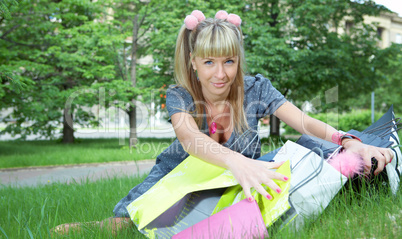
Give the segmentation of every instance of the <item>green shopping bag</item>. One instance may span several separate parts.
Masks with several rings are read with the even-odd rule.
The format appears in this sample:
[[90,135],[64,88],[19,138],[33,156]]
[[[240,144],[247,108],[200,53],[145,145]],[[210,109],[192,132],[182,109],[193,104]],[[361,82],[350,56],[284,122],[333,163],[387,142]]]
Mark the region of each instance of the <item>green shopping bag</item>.
[[[214,207],[219,200],[219,195],[216,200],[207,201],[208,207],[212,206],[208,215],[200,215],[199,219],[189,215],[191,210],[195,211],[199,211],[200,207],[196,198],[200,195],[208,200],[210,199],[208,194],[216,189],[223,189],[238,185],[238,184],[231,172],[224,168],[208,163],[193,156],[189,156],[180,164],[164,177],[144,194],[127,206],[128,211],[132,220],[137,226],[139,230],[151,238],[168,238],[177,233],[211,215]],[[283,212],[286,207],[282,206],[278,211],[273,202],[287,200],[288,182],[277,181],[283,191],[279,196],[275,196],[272,201],[263,198],[254,191],[254,196],[259,202],[260,209],[264,212],[266,218],[270,218],[266,215],[275,215],[271,212],[276,212],[280,216],[279,212]],[[289,163],[285,163],[277,170],[290,178],[290,172]],[[226,193],[225,202],[220,204],[220,209],[235,203],[227,200],[230,194]],[[169,223],[164,226],[160,223],[165,212],[169,212],[168,218]],[[172,213],[171,208],[180,208]],[[177,203],[181,204],[184,200],[184,206],[177,206]],[[206,201],[204,199],[204,206]],[[213,197],[216,197],[216,193]]]
[[203,190],[229,187],[238,184],[230,171],[218,166],[208,163],[193,156],[189,156],[181,163],[146,192],[130,204],[127,207],[130,217],[140,230],[142,229],[168,209],[185,196],[190,193]]
[[[252,195],[257,202],[261,212],[266,227],[268,227],[274,223],[283,213],[287,211],[290,207],[288,200],[289,196],[290,180],[291,176],[290,165],[290,161],[288,160],[279,168],[275,171],[287,176],[289,180],[285,182],[280,180],[273,180],[283,191],[279,194],[275,192],[270,188],[264,185],[263,186],[267,191],[273,198],[272,200],[268,200],[260,194],[253,188],[251,190]],[[240,185],[236,185],[227,189],[222,196],[215,208],[212,214],[214,214],[224,209],[229,206],[241,201],[246,198],[241,186]]]

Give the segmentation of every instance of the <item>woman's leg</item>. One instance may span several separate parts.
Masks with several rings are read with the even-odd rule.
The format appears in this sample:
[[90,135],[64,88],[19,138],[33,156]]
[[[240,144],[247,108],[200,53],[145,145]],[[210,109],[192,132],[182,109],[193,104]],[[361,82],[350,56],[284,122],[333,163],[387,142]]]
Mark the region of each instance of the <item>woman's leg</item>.
[[98,226],[102,229],[105,229],[110,231],[114,234],[123,229],[130,228],[128,227],[133,227],[134,225],[130,218],[122,217],[112,217],[105,219],[102,221],[96,221],[80,223],[81,222],[75,223],[68,223],[59,225],[55,227],[50,230],[51,234],[68,235],[71,231],[78,232],[82,229],[82,226]]
[[100,223],[100,227],[107,230],[111,231],[114,234],[123,229],[130,228],[134,226],[134,224],[130,218],[124,217],[112,217],[105,219],[101,222]]

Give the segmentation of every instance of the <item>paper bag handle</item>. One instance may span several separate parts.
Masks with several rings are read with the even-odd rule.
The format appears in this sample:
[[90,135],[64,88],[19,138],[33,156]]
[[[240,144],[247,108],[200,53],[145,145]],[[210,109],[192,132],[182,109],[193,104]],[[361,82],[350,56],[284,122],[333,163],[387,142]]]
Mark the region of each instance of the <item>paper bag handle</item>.
[[299,164],[302,161],[306,159],[308,155],[309,155],[315,151],[318,151],[320,158],[321,158],[320,163],[316,170],[309,175],[304,179],[297,185],[289,191],[289,195],[290,195],[297,190],[309,182],[314,178],[320,174],[323,168],[324,161],[324,157],[323,152],[320,148],[316,147],[314,147],[300,160],[299,161],[296,165],[292,166],[291,170],[293,171]]

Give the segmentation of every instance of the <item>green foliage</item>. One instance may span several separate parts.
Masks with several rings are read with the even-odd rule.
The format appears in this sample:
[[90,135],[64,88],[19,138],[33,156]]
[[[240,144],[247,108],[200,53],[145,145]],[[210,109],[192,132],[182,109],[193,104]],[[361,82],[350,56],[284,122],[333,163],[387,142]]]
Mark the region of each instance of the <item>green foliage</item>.
[[11,14],[10,7],[19,5],[17,0],[0,0],[0,24],[2,20],[2,18],[9,19],[11,18]]
[[[0,50],[2,57],[0,63],[2,72],[9,72],[12,78],[27,85],[26,89],[19,92],[9,87],[1,87],[5,94],[1,94],[2,107],[8,107],[13,109],[12,113],[5,117],[5,121],[16,120],[14,124],[8,124],[4,132],[19,134],[24,138],[26,135],[34,133],[49,137],[53,136],[59,126],[59,122],[63,119],[63,111],[71,93],[85,87],[89,87],[95,80],[100,81],[111,80],[115,78],[113,66],[110,66],[108,52],[103,41],[106,26],[96,23],[94,19],[102,17],[103,9],[101,2],[93,3],[89,1],[71,1],[58,2],[38,1],[34,4],[26,1],[21,2],[12,21],[7,20],[3,22],[5,27],[0,31]],[[89,123],[87,114],[76,114],[77,123],[85,124]]]
[[[373,1],[362,1],[358,3],[346,0],[338,1],[327,1],[323,2],[319,0],[299,1],[287,0],[289,1],[266,0],[264,1],[247,1],[249,9],[245,15],[243,30],[246,36],[245,42],[249,67],[247,71],[251,74],[261,73],[272,80],[274,85],[289,99],[300,101],[309,100],[318,94],[334,87],[339,86],[339,99],[349,99],[353,97],[355,92],[368,92],[378,85],[377,72],[373,72],[374,62],[370,60],[375,56],[379,61],[383,61],[381,50],[376,47],[376,32],[374,27],[363,23],[363,15],[374,15],[380,13]],[[345,28],[343,21],[346,17],[355,24],[348,34],[337,34],[337,30]],[[343,108],[349,108],[343,100],[338,107]]]
[[[207,17],[213,17],[217,10],[223,9],[241,16],[249,74],[260,73],[271,79],[274,85],[289,99],[299,102],[309,100],[335,86],[339,86],[339,111],[354,105],[363,104],[363,100],[351,104],[346,100],[356,96],[355,92],[366,94],[380,86],[383,91],[377,93],[388,97],[380,100],[379,104],[393,102],[391,95],[400,93],[393,87],[392,94],[383,94],[392,90],[387,88],[399,83],[400,58],[393,58],[396,48],[381,50],[376,47],[374,27],[362,24],[362,15],[375,15],[382,9],[371,1],[328,0],[324,3],[318,0],[301,1],[255,0],[208,1],[190,0],[136,1],[122,0],[78,1],[72,0],[52,2],[41,0],[34,3],[23,1],[13,8],[14,16],[12,20],[2,19],[0,33],[0,109],[11,108],[13,112],[3,119],[7,122],[14,120],[14,124],[8,124],[4,132],[24,136],[34,133],[51,138],[58,130],[65,116],[63,110],[73,114],[73,123],[85,126],[97,126],[99,115],[84,109],[96,106],[114,107],[116,101],[124,111],[129,111],[132,99],[147,102],[153,101],[159,106],[164,103],[164,98],[153,97],[162,94],[167,85],[174,83],[173,60],[176,37],[185,16],[195,9],[201,9]],[[344,28],[342,20],[346,17],[355,24],[349,34],[337,35],[334,30]],[[145,56],[152,56],[151,62],[139,64],[138,60]],[[333,107],[323,98],[322,110]],[[11,4],[9,0],[1,2]]]
[[[374,69],[379,75],[377,79],[378,87],[374,87],[375,99],[375,109],[378,111],[385,111],[392,105],[394,105],[394,110],[398,115],[402,114],[402,104],[399,104],[398,99],[402,99],[402,92],[400,87],[399,87],[402,83],[402,44],[392,44],[391,47],[387,48],[383,50],[381,60],[373,59],[376,65]],[[356,108],[371,108],[371,91],[370,93],[362,94],[357,95],[354,99],[350,99],[347,103],[354,106]]]
[[[352,129],[362,131],[368,127],[372,124],[371,119],[371,110],[352,110],[351,112],[345,113],[340,114],[332,112],[325,113],[311,114],[307,114],[314,118],[327,123],[335,127],[340,130],[347,131]],[[284,125],[284,129],[286,130],[286,134],[300,134],[288,125]],[[382,115],[382,113],[376,112],[375,115],[375,120],[378,120]]]

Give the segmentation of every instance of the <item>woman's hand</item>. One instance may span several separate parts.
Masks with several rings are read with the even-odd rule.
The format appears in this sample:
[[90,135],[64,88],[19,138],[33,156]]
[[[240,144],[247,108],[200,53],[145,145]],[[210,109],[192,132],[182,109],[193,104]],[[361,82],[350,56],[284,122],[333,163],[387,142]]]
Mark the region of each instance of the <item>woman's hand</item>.
[[266,162],[247,158],[247,157],[242,156],[232,158],[227,162],[228,168],[232,173],[238,182],[242,187],[246,197],[249,201],[253,201],[250,188],[253,188],[264,197],[270,200],[272,199],[272,195],[267,192],[261,184],[264,184],[279,194],[282,190],[280,188],[273,180],[274,179],[282,180],[283,181],[287,181],[288,177],[276,172],[269,169],[278,169],[284,162],[276,163],[278,162]]
[[372,165],[371,158],[375,158],[378,163],[377,169],[374,171],[374,175],[378,175],[384,168],[387,164],[391,162],[394,155],[392,150],[388,148],[382,148],[364,144],[357,140],[353,139],[345,139],[342,143],[346,150],[350,152],[356,153],[360,155],[364,161],[364,175],[370,175]]

